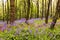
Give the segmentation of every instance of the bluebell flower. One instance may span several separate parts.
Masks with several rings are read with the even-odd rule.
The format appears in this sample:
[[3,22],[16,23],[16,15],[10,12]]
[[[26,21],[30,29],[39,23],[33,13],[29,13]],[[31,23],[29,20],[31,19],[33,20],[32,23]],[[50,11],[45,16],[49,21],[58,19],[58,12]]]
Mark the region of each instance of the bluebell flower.
[[14,35],[19,35],[21,31],[20,28],[17,28],[17,29]]
[[51,24],[56,24],[53,22],[51,22]]
[[20,21],[20,23],[25,22],[27,20],[24,18],[23,17]]
[[7,30],[9,33],[12,29],[13,28],[7,28]]
[[16,19],[15,23],[23,23],[27,20],[25,18],[21,18],[23,19],[17,20]]
[[44,26],[47,26],[46,23],[43,23]]
[[2,27],[2,31],[4,31],[6,29],[7,25],[8,24],[4,24],[4,27]]
[[36,29],[36,34],[38,31],[38,29]]
[[7,23],[6,22],[2,22],[2,20],[0,23],[0,27],[1,31],[4,31],[6,28],[7,27]]
[[17,24],[16,23],[12,23],[12,24],[9,25],[11,26],[17,26]]
[[27,22],[31,24],[35,23],[34,22],[34,19],[29,19]]
[[35,18],[35,20],[40,20],[40,18]]

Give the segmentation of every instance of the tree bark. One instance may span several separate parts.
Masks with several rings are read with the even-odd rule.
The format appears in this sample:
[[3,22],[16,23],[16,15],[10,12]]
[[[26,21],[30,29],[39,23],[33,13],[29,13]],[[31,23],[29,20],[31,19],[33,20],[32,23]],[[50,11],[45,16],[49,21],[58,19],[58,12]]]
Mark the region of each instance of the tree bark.
[[24,0],[24,7],[25,17],[26,19],[26,0]]
[[15,16],[15,20],[17,20],[17,0],[16,0],[15,7],[15,14],[16,12]]
[[49,0],[47,12],[45,16],[46,16],[45,22],[47,25],[48,21],[49,11],[50,5],[52,1],[53,0]]
[[7,16],[6,21],[7,19],[7,23],[8,25],[9,17],[9,1],[7,0]]
[[27,11],[27,15],[26,20],[30,19],[29,18],[30,8],[30,0],[28,0],[27,3],[28,4],[27,7],[28,5]]
[[42,0],[42,15],[41,19],[43,19],[44,9],[44,0]]
[[39,18],[39,0],[37,0],[37,18]]
[[30,7],[30,0],[27,0],[27,11],[26,20],[25,24],[26,22],[28,24],[27,20],[29,19]]
[[33,4],[32,0],[31,1],[31,9],[30,20],[33,16]]
[[10,23],[13,23],[15,19],[15,3],[14,5],[15,0],[10,0]]

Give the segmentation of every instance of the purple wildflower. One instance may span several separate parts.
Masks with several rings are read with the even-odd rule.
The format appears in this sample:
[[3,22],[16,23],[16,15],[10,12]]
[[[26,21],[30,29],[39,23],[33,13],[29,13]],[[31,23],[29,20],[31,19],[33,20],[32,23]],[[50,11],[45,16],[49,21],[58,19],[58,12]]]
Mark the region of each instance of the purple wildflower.
[[16,22],[14,23],[22,23],[26,21],[26,20],[27,19],[23,18],[19,20],[14,21]]
[[6,29],[7,25],[6,22],[2,28],[2,32],[3,31]]
[[29,30],[30,34],[32,34],[32,30]]
[[17,28],[17,29],[14,35],[19,35],[21,31],[20,28]]
[[51,24],[55,24],[53,21]]
[[17,26],[17,24],[16,23],[12,23],[12,24],[9,25],[11,26]]
[[31,19],[26,22],[33,24],[34,23],[34,19]]
[[0,28],[2,32],[3,31],[5,30],[7,26],[6,22],[2,22],[1,20],[0,24]]
[[36,34],[38,31],[38,29],[36,29]]
[[44,26],[47,26],[46,23],[43,23]]
[[21,23],[26,21],[25,17],[24,19],[23,17],[20,21]]
[[35,20],[40,20],[40,18],[35,18]]
[[7,30],[9,33],[12,29],[13,28],[7,28]]

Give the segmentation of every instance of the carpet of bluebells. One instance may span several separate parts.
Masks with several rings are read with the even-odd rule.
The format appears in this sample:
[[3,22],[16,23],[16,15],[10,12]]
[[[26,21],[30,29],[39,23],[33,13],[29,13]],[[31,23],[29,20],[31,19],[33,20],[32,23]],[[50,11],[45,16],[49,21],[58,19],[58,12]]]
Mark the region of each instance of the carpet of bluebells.
[[21,18],[23,19],[17,20],[12,24],[8,24],[5,22],[0,21],[0,40],[60,40],[60,22],[58,21],[55,26],[54,30],[51,30],[50,27],[51,23],[52,23],[50,19],[49,20],[48,24],[45,24],[44,20],[46,19],[35,18],[34,20],[34,18],[30,19],[26,22],[28,22],[28,24],[25,23],[26,19],[25,18]]

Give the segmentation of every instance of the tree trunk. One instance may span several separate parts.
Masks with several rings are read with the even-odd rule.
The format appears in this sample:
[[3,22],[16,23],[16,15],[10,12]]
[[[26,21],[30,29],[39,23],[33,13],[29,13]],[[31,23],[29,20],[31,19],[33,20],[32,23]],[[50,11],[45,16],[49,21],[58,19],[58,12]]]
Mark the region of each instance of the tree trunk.
[[39,0],[37,0],[37,18],[39,18]]
[[32,0],[31,1],[31,9],[30,20],[33,16],[33,4]]
[[53,0],[49,0],[47,12],[45,16],[46,16],[45,22],[47,25],[48,21],[49,11],[50,5],[52,1]]
[[44,9],[44,0],[42,0],[42,15],[41,19],[43,19]]
[[10,23],[13,23],[15,19],[15,3],[14,5],[15,0],[10,0]]
[[16,12],[15,16],[15,20],[17,20],[17,0],[16,0],[15,7],[15,14]]
[[8,25],[9,17],[9,1],[7,0],[7,16],[6,21],[7,19],[7,23]]
[[53,29],[54,29],[54,27],[57,21],[58,17],[60,13],[60,0],[58,0],[56,8],[56,12],[52,22],[50,28]]
[[3,12],[3,22],[4,20],[4,0],[2,0]]
[[18,10],[19,8],[18,12],[19,10],[19,19],[21,19],[21,13],[22,15],[20,6],[20,2],[19,0],[19,5]]
[[[5,2],[5,14],[7,13],[6,6],[7,6]],[[5,16],[5,21],[6,19],[6,15]]]
[[26,0],[24,0],[24,7],[25,17],[26,19]]
[[27,0],[27,11],[26,20],[30,19],[29,18],[30,8],[30,0]]

